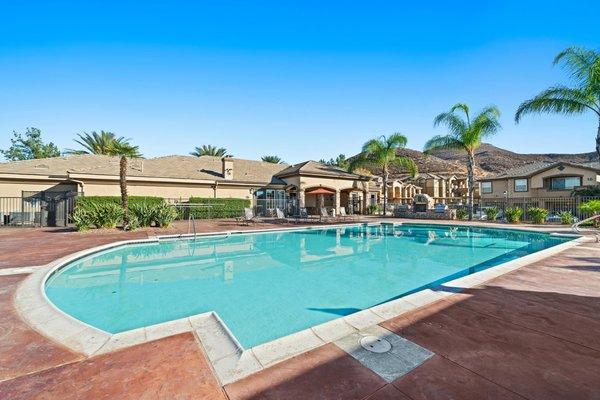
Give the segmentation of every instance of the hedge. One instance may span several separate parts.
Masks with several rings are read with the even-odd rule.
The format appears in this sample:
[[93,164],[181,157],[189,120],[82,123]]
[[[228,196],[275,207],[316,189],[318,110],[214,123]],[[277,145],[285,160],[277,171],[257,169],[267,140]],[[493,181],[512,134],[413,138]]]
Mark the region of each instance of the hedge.
[[[82,207],[96,205],[102,205],[110,203],[121,205],[121,196],[80,196],[82,197],[77,197],[76,204],[82,206]],[[164,201],[164,199],[160,197],[131,196],[130,196],[129,197],[129,204],[141,204],[143,203],[155,205],[156,204],[162,204]]]
[[[207,198],[191,197],[189,200],[190,206],[190,213],[197,219],[222,218],[231,218],[238,217],[244,214],[244,208],[251,207],[251,202],[249,199],[227,198]],[[202,207],[196,206],[198,205],[202,205]]]

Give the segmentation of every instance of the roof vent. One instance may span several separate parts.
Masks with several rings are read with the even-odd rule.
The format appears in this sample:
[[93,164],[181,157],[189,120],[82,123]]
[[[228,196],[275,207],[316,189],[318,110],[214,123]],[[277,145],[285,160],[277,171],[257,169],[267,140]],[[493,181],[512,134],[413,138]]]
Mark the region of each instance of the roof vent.
[[34,166],[34,168],[39,169],[49,169],[49,165],[45,164],[38,164]]

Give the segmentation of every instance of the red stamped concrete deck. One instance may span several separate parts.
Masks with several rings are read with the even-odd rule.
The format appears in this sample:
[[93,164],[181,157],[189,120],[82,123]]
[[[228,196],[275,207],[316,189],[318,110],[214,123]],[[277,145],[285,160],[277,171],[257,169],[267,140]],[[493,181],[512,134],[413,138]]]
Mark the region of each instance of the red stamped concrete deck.
[[[598,244],[585,244],[447,298],[408,314],[382,323],[384,327],[436,353],[434,357],[390,385],[333,344],[325,345],[222,388],[215,377],[201,347],[192,333],[181,334],[87,359],[50,341],[28,327],[14,311],[12,297],[16,287],[25,275],[0,276],[0,399],[95,399],[108,398],[131,399],[372,399],[600,399],[600,248]],[[0,230],[0,246],[5,267],[36,265],[79,249],[150,232],[87,234],[60,234],[34,230],[11,230],[9,235]],[[48,246],[42,254],[25,256],[18,255],[23,248],[36,249],[33,238]],[[212,229],[232,229],[215,224]],[[6,245],[4,239],[10,236],[11,245]]]

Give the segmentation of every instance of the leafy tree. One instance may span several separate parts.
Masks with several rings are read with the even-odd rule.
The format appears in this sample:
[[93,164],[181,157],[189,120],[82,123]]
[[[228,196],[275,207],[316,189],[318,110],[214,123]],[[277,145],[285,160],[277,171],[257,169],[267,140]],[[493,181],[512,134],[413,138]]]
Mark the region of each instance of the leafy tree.
[[265,162],[269,163],[278,164],[284,163],[282,159],[279,157],[275,155],[266,155],[261,158],[262,161]]
[[345,170],[348,170],[350,167],[350,162],[346,157],[344,154],[340,154],[334,159],[332,158],[328,161],[322,159],[318,162],[320,162],[324,164],[332,166],[336,166]]
[[224,148],[219,148],[215,146],[209,145],[203,145],[200,147],[195,147],[195,150],[189,154],[197,157],[204,156],[211,156],[222,157],[226,155],[227,155],[227,150]]
[[98,133],[94,131],[90,134],[86,133],[78,134],[79,140],[74,140],[84,148],[81,150],[69,150],[68,152],[72,154],[91,154],[115,156],[120,156],[120,169],[119,173],[120,179],[121,203],[123,210],[123,227],[126,231],[130,228],[129,209],[129,202],[127,188],[127,181],[126,177],[128,162],[127,157],[141,157],[138,146],[131,145],[128,138],[118,137],[112,132],[101,131]]
[[387,185],[389,178],[389,167],[395,166],[407,169],[413,178],[417,173],[417,167],[413,160],[408,157],[398,156],[397,150],[406,146],[407,138],[403,135],[399,133],[395,133],[389,136],[382,135],[381,137],[370,140],[363,145],[361,154],[353,159],[348,170],[355,171],[358,167],[371,166],[375,166],[381,169],[383,176],[383,198],[384,200],[383,209],[384,217],[387,213],[387,200],[388,194]]
[[532,113],[553,113],[567,115],[576,115],[591,111],[598,119],[598,126],[596,136],[596,152],[600,158],[600,52],[579,47],[570,47],[558,54],[554,60],[554,65],[562,64],[563,68],[568,71],[574,83],[572,87],[561,85],[551,87],[543,91],[536,96],[522,103],[518,108],[515,115],[515,121],[518,123],[524,115]]
[[500,128],[500,124],[498,120],[500,113],[499,109],[494,106],[486,107],[472,118],[471,117],[469,108],[466,104],[458,103],[451,108],[449,112],[439,114],[434,120],[434,127],[443,124],[448,128],[449,133],[445,135],[437,135],[427,141],[424,147],[426,153],[436,150],[445,149],[464,150],[467,154],[467,183],[468,199],[467,203],[469,220],[472,220],[474,199],[474,181],[475,153],[481,144],[483,139],[496,133]]
[[43,142],[41,136],[41,130],[37,128],[31,127],[26,129],[25,135],[13,131],[13,137],[11,140],[11,146],[5,150],[0,150],[0,152],[7,160],[12,161],[57,157],[61,155],[61,153],[57,146],[52,142],[46,143]]

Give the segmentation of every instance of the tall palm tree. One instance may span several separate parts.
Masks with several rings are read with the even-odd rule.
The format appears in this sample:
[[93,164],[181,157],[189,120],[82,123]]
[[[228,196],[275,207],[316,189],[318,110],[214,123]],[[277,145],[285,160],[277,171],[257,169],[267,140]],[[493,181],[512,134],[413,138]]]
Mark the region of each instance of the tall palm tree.
[[79,134],[79,140],[74,140],[84,148],[81,150],[68,150],[67,152],[71,154],[94,154],[101,155],[120,156],[120,165],[119,178],[121,197],[121,202],[123,210],[123,229],[129,230],[129,218],[128,197],[126,172],[127,174],[128,157],[141,157],[138,146],[135,146],[129,143],[129,139],[122,137],[117,137],[114,133],[102,131],[98,133],[94,131],[90,134],[87,133]]
[[557,85],[543,91],[533,98],[522,103],[518,108],[515,115],[515,122],[519,122],[523,115],[531,113],[554,113],[568,115],[576,115],[591,111],[598,117],[598,125],[596,137],[596,151],[600,159],[600,52],[579,47],[570,47],[558,54],[554,60],[554,65],[561,64],[569,73],[574,82],[574,86]]
[[280,164],[283,163],[283,160],[279,157],[275,155],[266,155],[261,158],[262,161],[264,162],[276,164]]
[[398,132],[388,136],[383,135],[378,138],[370,140],[364,144],[360,155],[352,159],[348,170],[353,171],[359,167],[374,166],[381,170],[383,177],[383,197],[384,201],[383,208],[384,217],[387,213],[387,200],[388,194],[387,185],[389,178],[389,170],[391,166],[396,166],[408,170],[413,178],[417,172],[417,167],[413,160],[407,157],[398,156],[397,150],[405,147],[408,139],[403,135]]
[[228,154],[226,148],[219,148],[215,146],[209,145],[203,145],[200,147],[195,147],[195,151],[191,152],[190,151],[190,155],[198,157],[203,156],[211,156],[222,157]]
[[434,126],[444,125],[450,130],[448,134],[435,136],[426,142],[424,149],[427,154],[435,150],[449,149],[466,151],[467,157],[467,185],[468,197],[467,201],[469,220],[473,218],[475,153],[480,146],[483,139],[496,133],[501,127],[499,122],[500,112],[496,106],[488,106],[482,110],[472,118],[470,112],[468,105],[462,103],[458,103],[451,108],[449,112],[439,114],[434,120]]

